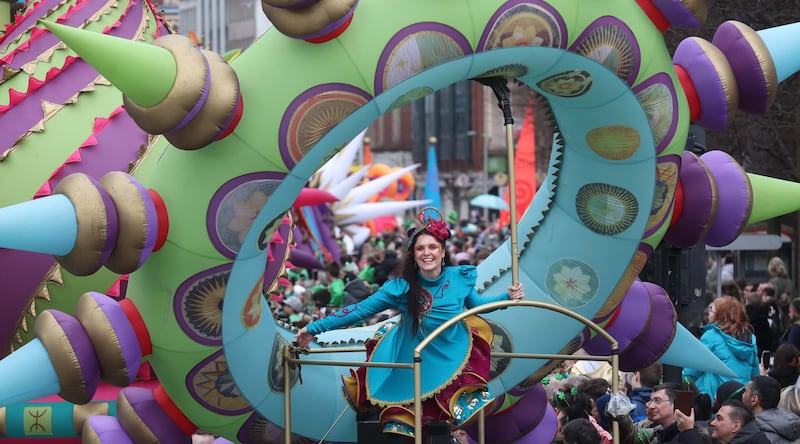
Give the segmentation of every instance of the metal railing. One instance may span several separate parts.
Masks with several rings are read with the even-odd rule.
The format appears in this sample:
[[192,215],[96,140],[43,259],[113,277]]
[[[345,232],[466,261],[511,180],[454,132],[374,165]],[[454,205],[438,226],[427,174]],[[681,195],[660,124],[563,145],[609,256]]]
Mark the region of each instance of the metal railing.
[[[614,338],[590,319],[560,306],[542,302],[522,300],[518,301],[503,301],[484,304],[465,311],[442,324],[416,346],[414,350],[413,364],[379,362],[314,360],[296,357],[296,348],[292,345],[283,346],[284,394],[284,444],[291,444],[291,380],[288,376],[293,365],[311,365],[396,368],[413,369],[414,376],[415,444],[422,444],[422,415],[417,413],[422,411],[421,386],[421,353],[438,335],[465,318],[485,312],[510,307],[529,307],[550,310],[572,318],[582,323],[609,342],[611,350],[610,356],[580,356],[581,360],[609,361],[612,367],[612,393],[619,391],[619,344]],[[531,359],[574,359],[574,355],[550,354],[539,354],[492,352],[492,357],[501,357]],[[365,352],[365,347],[338,347],[306,350],[309,354],[325,353]],[[485,423],[484,408],[478,412],[478,444],[485,444]],[[617,421],[612,421],[613,444],[619,444],[619,425]],[[319,441],[324,442],[325,436]]]

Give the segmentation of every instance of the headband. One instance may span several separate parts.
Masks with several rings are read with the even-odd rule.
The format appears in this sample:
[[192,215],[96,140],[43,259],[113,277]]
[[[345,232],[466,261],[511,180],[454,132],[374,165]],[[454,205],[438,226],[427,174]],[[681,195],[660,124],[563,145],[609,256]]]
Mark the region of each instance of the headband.
[[425,207],[418,213],[418,219],[420,224],[417,228],[412,228],[407,231],[408,243],[407,251],[411,249],[416,238],[421,232],[426,232],[441,241],[445,241],[451,237],[450,229],[444,221],[440,212],[435,207]]
[[741,393],[746,389],[746,385],[743,385],[736,390],[734,391],[725,398],[726,401],[729,400],[733,399]]

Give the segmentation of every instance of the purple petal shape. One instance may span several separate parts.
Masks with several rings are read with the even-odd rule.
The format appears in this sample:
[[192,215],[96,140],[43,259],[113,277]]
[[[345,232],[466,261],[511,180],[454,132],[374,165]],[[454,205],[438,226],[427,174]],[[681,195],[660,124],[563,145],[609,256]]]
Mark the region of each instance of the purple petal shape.
[[701,114],[698,120],[699,124],[708,129],[719,131],[725,130],[731,121],[738,105],[738,92],[729,94],[736,98],[735,103],[728,103],[728,88],[737,88],[734,84],[728,85],[727,79],[733,79],[733,73],[723,54],[715,47],[705,40],[695,37],[690,37],[682,41],[678,46],[673,57],[673,63],[682,67],[686,70],[693,83],[701,105]]
[[752,114],[766,112],[772,104],[777,93],[778,86],[777,71],[773,60],[768,50],[760,36],[750,28],[739,22],[727,21],[720,25],[714,35],[712,42],[726,57],[731,66],[738,86],[740,97],[739,109]]
[[649,293],[651,305],[650,318],[648,326],[629,348],[619,356],[619,368],[623,371],[634,371],[646,367],[653,363],[666,351],[676,332],[677,315],[669,297],[664,289],[652,283],[644,282],[643,284]]
[[[620,312],[615,321],[610,327],[604,329],[617,340],[619,347],[620,354],[630,347],[634,339],[642,334],[643,330],[647,328],[651,310],[650,298],[647,289],[641,281],[637,279],[633,283],[620,304]],[[591,355],[606,356],[611,355],[611,346],[603,337],[597,335],[584,344],[583,349]]]
[[[133,444],[133,442],[122,428],[116,417],[100,415],[95,415],[88,418],[84,426],[84,438],[88,434],[96,436],[102,444]],[[91,432],[86,431],[87,427]]]
[[752,208],[753,195],[750,183],[744,170],[730,155],[722,151],[714,150],[700,156],[700,160],[705,163],[717,185],[718,197],[718,210],[710,228],[704,239],[705,244],[716,247],[722,247],[734,241],[744,229],[747,224]]
[[705,164],[693,153],[685,150],[679,176],[679,180],[683,188],[683,208],[680,218],[666,233],[664,240],[674,246],[681,248],[688,248],[698,243],[707,234],[715,217],[718,207],[716,183],[710,175],[711,174]]
[[[161,443],[173,443],[178,444],[191,442],[191,438],[184,433],[170,418],[157,402],[151,390],[146,388],[134,387],[129,387],[123,389],[120,393],[119,397],[124,397],[134,410],[134,412],[158,439]],[[120,419],[121,424],[125,425],[126,419],[120,415],[120,410],[118,409],[117,414]]]

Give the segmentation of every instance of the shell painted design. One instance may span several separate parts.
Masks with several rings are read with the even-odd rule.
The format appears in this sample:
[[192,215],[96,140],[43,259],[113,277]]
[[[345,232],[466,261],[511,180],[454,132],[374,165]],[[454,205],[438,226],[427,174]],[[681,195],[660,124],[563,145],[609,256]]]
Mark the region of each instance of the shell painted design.
[[623,160],[633,156],[640,146],[641,142],[640,134],[634,128],[618,125],[593,128],[586,136],[587,145],[598,155],[606,159],[613,160]]
[[576,211],[581,221],[590,229],[595,232],[606,235],[616,235],[628,229],[637,217],[639,210],[639,205],[634,195],[629,191],[617,186],[600,183],[592,183],[583,186],[577,193],[576,202]]

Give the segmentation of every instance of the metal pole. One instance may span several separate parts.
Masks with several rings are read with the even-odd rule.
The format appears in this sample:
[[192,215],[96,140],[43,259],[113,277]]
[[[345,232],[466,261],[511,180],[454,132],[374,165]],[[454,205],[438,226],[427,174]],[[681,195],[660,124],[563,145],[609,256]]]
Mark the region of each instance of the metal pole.
[[284,423],[284,444],[291,444],[291,379],[290,371],[291,345],[286,345],[282,347],[284,386],[284,412],[285,416]]
[[512,285],[519,284],[519,268],[518,264],[519,260],[518,247],[516,192],[515,176],[514,157],[513,126],[513,118],[509,124],[507,117],[506,130],[507,156],[509,179],[509,196],[510,218],[511,257]]
[[[482,135],[482,139],[483,169],[483,194],[488,194],[489,188],[488,155],[489,147],[488,140],[490,140],[486,134]],[[489,211],[488,207],[484,207],[483,212],[483,216],[484,222],[488,225],[490,223],[489,218]]]
[[498,99],[498,106],[502,109],[506,131],[507,162],[508,164],[508,177],[510,216],[511,260],[512,285],[519,284],[517,225],[516,190],[515,178],[514,157],[513,126],[514,120],[511,112],[510,99],[510,90],[507,84],[508,79],[501,77],[474,78],[473,80],[490,87]]
[[422,415],[421,384],[421,365],[422,359],[419,352],[418,354],[415,349],[413,365],[414,379],[414,410],[415,432],[414,440],[416,444],[422,444]]

